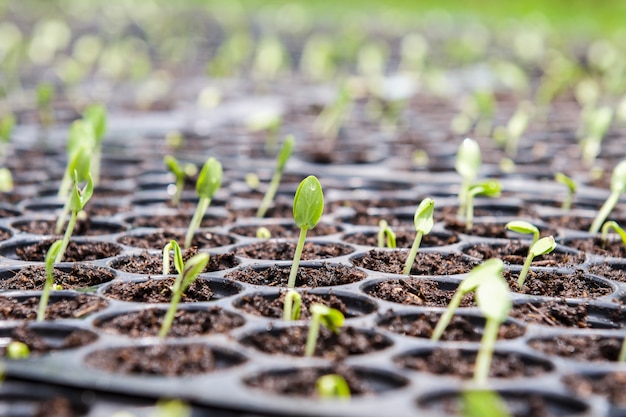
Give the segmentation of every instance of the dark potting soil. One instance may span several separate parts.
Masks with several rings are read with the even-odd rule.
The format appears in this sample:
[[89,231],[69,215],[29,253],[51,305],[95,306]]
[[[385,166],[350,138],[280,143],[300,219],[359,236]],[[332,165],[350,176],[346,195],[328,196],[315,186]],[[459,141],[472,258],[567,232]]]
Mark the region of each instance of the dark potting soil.
[[104,204],[89,204],[85,209],[89,217],[100,217],[107,218],[115,215],[121,213],[130,211],[131,207],[128,205]]
[[622,338],[590,334],[591,335],[564,335],[548,338],[550,339],[538,339],[532,340],[528,343],[532,348],[549,355],[559,356],[567,359],[586,362],[616,362],[618,358],[622,343]]
[[[393,343],[380,334],[363,331],[349,326],[340,328],[338,333],[332,332],[321,325],[314,356],[321,357],[331,360],[339,360],[351,355],[366,354],[387,348]],[[293,326],[250,335],[242,340],[243,345],[251,346],[261,351],[272,354],[283,354],[300,357],[304,356],[309,327],[303,326]]]
[[609,279],[622,282],[626,282],[626,266],[622,265],[600,264],[589,266],[588,273],[596,275]]
[[[459,241],[458,235],[452,234],[432,233],[427,235],[423,236],[420,247],[436,247],[454,244]],[[377,233],[371,232],[369,233],[356,233],[345,236],[343,240],[349,243],[374,247],[378,246],[378,238]],[[415,231],[403,230],[394,230],[396,237],[396,244],[398,248],[410,248],[415,238]]]
[[561,300],[548,300],[540,302],[526,303],[514,305],[510,313],[511,317],[531,323],[554,327],[592,328],[601,327],[622,327],[625,320],[623,310],[619,309],[607,311],[606,315],[600,318],[601,322],[596,324],[595,318],[591,317],[588,304],[583,303],[570,305]]
[[[383,281],[376,284],[367,290],[367,293],[377,298],[392,302],[409,305],[433,307],[447,307],[454,294],[455,289],[447,290],[442,288],[442,284],[438,282],[414,277],[409,277],[402,279],[396,279]],[[475,306],[473,292],[463,296],[460,306],[462,307]]]
[[[118,255],[121,251],[121,248],[114,244],[106,242],[84,242],[78,243],[71,240],[63,257],[63,262],[74,262],[87,261],[106,258]],[[36,261],[43,262],[50,246],[56,241],[54,240],[46,240],[44,241],[35,243],[30,245],[20,246],[15,249],[16,254],[20,259],[28,261]]]
[[[293,219],[293,207],[289,202],[289,204],[278,202],[280,203],[276,203],[268,209],[264,217],[266,218],[283,219]],[[256,212],[258,207],[241,208],[233,207],[229,207],[229,212],[230,216],[234,219],[256,217]]]
[[[165,229],[172,228],[187,228],[191,221],[191,215],[187,214],[182,214],[178,215],[164,215],[135,217],[131,222],[132,226],[137,228],[140,227],[148,227]],[[221,217],[205,216],[202,221],[200,227],[204,228],[211,227],[222,226],[229,223],[228,219]]]
[[[392,332],[407,336],[422,338],[430,338],[438,322],[441,315],[439,313],[429,312],[418,314],[402,316],[397,315],[391,310],[381,316],[380,326]],[[441,341],[481,341],[484,326],[484,319],[470,316],[466,316],[455,314],[441,337]],[[525,333],[525,329],[517,324],[506,322],[500,326],[498,334],[498,339],[511,339],[519,337]]]
[[626,258],[626,249],[623,243],[619,239],[617,240],[609,238],[605,245],[600,237],[591,237],[584,239],[575,239],[567,241],[567,245],[583,252],[591,253],[597,255],[605,256],[609,257]]
[[[108,225],[105,223],[93,223],[90,219],[78,219],[72,233],[75,236],[93,236],[110,234],[119,232],[123,229],[119,226],[113,225]],[[56,221],[50,220],[40,220],[31,220],[27,222],[17,222],[13,224],[14,227],[24,232],[41,235],[57,235],[56,230]],[[65,231],[65,225],[61,233],[62,235]]]
[[[301,287],[312,287],[344,285],[362,280],[366,278],[367,274],[355,268],[350,267],[346,265],[336,264],[324,263],[318,267],[299,267],[296,278],[296,286]],[[268,268],[262,269],[256,269],[253,267],[248,267],[230,272],[224,276],[225,278],[248,283],[254,285],[261,285],[281,287],[286,287],[288,283],[290,268],[273,265]]]
[[[173,297],[172,288],[176,278],[155,279],[149,279],[145,281],[135,282],[131,281],[125,282],[113,282],[103,293],[108,297],[119,300],[132,302],[155,303],[169,303]],[[181,297],[181,303],[210,301],[213,296],[213,292],[210,287],[208,281],[201,278],[194,281],[187,289]]]
[[[296,242],[269,240],[236,248],[236,255],[253,259],[276,260],[293,260],[297,244]],[[305,260],[326,259],[346,255],[355,251],[352,247],[334,243],[324,243],[306,242],[303,247],[301,260]]]
[[[50,320],[70,318],[82,318],[88,315],[101,310],[108,306],[108,302],[102,298],[92,295],[80,294],[74,297],[65,297],[57,298],[51,297],[47,307],[45,319]],[[35,320],[37,315],[39,301],[39,297],[32,297],[25,299],[20,299],[12,297],[0,297],[0,318],[7,320]]]
[[[180,232],[167,230],[141,235],[127,235],[120,238],[118,242],[125,245],[146,249],[161,249],[172,240],[179,242],[183,242],[185,238],[185,232]],[[210,248],[229,245],[235,241],[231,238],[224,235],[208,232],[197,231],[192,240],[192,245],[201,248]]]
[[[53,344],[46,338],[29,328],[24,326],[15,328],[10,335],[11,341],[18,341],[27,345],[31,354],[42,354],[52,351],[75,348],[86,345],[95,341],[98,337],[95,333],[79,329],[72,331],[60,340],[56,338]],[[5,358],[6,348],[4,345],[0,348],[0,356]]]
[[58,397],[43,401],[37,404],[36,408],[34,411],[33,417],[72,417],[85,415],[82,411],[75,410],[70,401],[66,398],[61,397]]
[[[271,318],[282,319],[283,317],[284,303],[286,292],[282,292],[278,297],[269,298],[265,296],[258,294],[249,295],[242,297],[238,303],[237,307],[246,312],[252,314]],[[304,291],[300,293],[301,298],[301,311],[300,320],[308,320],[312,317],[308,308],[315,303],[320,303],[341,311],[347,319],[353,316],[349,314],[347,305],[339,298],[336,295],[330,294],[321,295],[313,294]]]
[[[468,247],[463,250],[466,254],[480,260],[485,260],[494,258],[498,258],[507,264],[523,265],[528,253],[528,244],[514,240],[502,245],[492,245],[485,243],[481,243]],[[583,263],[585,260],[585,254],[574,254],[558,252],[553,252],[548,254],[535,257],[531,266],[544,267],[569,266]]]
[[[410,275],[427,275],[440,276],[460,274],[469,272],[476,264],[472,261],[468,260],[457,254],[451,253],[425,252],[418,252],[415,261],[412,266]],[[370,250],[363,257],[355,258],[351,260],[355,266],[370,270],[387,273],[401,274],[403,270],[406,259],[408,255],[408,251],[392,250]]]
[[[297,238],[301,230],[294,225],[268,224],[259,225],[247,226],[237,226],[230,229],[230,233],[236,234],[249,237],[256,237],[258,228],[262,226],[269,230],[272,238]],[[315,228],[307,230],[307,236],[325,236],[338,233],[342,230],[339,226],[325,223],[318,223]]]
[[[436,348],[431,351],[397,357],[394,361],[398,366],[424,372],[440,375],[453,375],[465,379],[472,378],[474,374],[477,352],[469,350]],[[495,351],[493,357],[489,374],[491,378],[533,377],[551,371],[553,368],[549,362],[536,360],[531,360],[523,355],[513,352],[503,352]]]
[[562,380],[566,387],[577,395],[583,397],[587,397],[592,394],[598,395],[609,399],[610,403],[621,408],[626,408],[626,391],[624,387],[626,383],[626,372],[611,372],[603,375],[582,375],[574,374],[565,376]]
[[[202,335],[214,333],[225,333],[234,328],[244,324],[244,320],[239,316],[227,313],[219,307],[212,307],[207,310],[199,310],[177,309],[171,328],[168,333],[168,337],[182,337]],[[122,314],[95,324],[107,332],[127,335],[131,337],[145,337],[158,335],[167,309],[157,309],[153,308]]]
[[159,344],[154,345],[125,347],[96,351],[87,356],[86,361],[87,365],[110,372],[125,374],[171,376],[192,375],[210,372],[219,368],[215,355],[209,346],[202,344],[180,344],[175,345]]
[[11,233],[8,231],[1,229],[0,230],[0,241],[3,241],[8,239],[11,237]]
[[[162,274],[163,270],[163,263],[162,254],[151,254],[147,252],[143,252],[138,255],[120,258],[111,263],[111,268],[129,273],[142,274],[150,274],[155,275]],[[230,252],[225,254],[214,254],[210,255],[209,262],[203,272],[215,271],[229,269],[239,265],[234,253]],[[197,247],[193,247],[183,252],[183,260],[185,261],[197,253]],[[170,256],[170,274],[175,274],[176,272],[174,268],[173,253]]]
[[544,271],[530,270],[526,278],[522,289],[519,288],[517,282],[520,272],[516,271],[505,270],[503,274],[509,285],[510,290],[515,292],[532,295],[565,298],[595,298],[610,294],[613,290],[611,287],[599,281],[592,280],[585,277],[585,273],[581,270],[576,270],[571,273],[561,273],[554,271]]
[[474,222],[472,226],[468,231],[466,228],[466,223],[454,217],[449,217],[444,219],[445,229],[458,233],[462,233],[467,235],[494,238],[508,238],[506,231],[503,224]]
[[295,369],[290,372],[270,372],[258,375],[248,379],[244,382],[249,386],[276,394],[294,396],[310,397],[313,398],[318,397],[316,386],[317,379],[324,375],[335,374],[342,376],[348,384],[351,396],[359,396],[376,393],[375,388],[368,384],[367,379],[362,377],[349,367],[342,363],[333,363],[329,368],[309,368]]
[[407,229],[411,227],[413,223],[413,216],[404,216],[393,213],[380,214],[378,213],[374,214],[365,212],[358,212],[353,215],[341,218],[342,222],[354,225],[373,226],[378,226],[380,221],[383,220],[387,221],[389,225],[393,230],[402,228]]
[[[62,289],[70,289],[83,288],[98,285],[115,279],[115,274],[107,269],[99,267],[89,267],[79,264],[75,264],[66,269],[54,268],[54,284],[61,285]],[[43,289],[46,278],[45,266],[31,265],[18,270],[12,277],[0,280],[0,289],[9,290],[39,290]]]

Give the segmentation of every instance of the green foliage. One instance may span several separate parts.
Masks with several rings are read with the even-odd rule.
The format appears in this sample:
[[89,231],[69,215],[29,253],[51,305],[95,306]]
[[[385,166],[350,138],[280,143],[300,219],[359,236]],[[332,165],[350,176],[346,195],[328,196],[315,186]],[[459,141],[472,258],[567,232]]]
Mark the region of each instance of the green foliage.
[[335,333],[339,333],[339,329],[343,326],[345,318],[339,310],[322,305],[324,304],[315,303],[308,309],[312,315],[308,333],[305,352],[305,356],[309,357],[313,356],[319,334],[320,325],[322,325]]
[[480,147],[477,142],[469,138],[465,138],[458,149],[456,156],[455,168],[458,174],[462,177],[463,181],[469,183],[475,180],[478,175],[479,170],[482,163]]
[[434,217],[434,200],[431,198],[425,198],[419,205],[414,216],[414,225],[416,232],[415,238],[406,260],[403,272],[404,275],[409,275],[420,245],[423,235],[430,233],[431,230],[434,224],[433,215]]
[[185,249],[191,247],[194,234],[199,227],[212,198],[219,189],[221,185],[223,169],[221,163],[211,156],[205,163],[199,174],[196,184],[196,190],[199,197],[199,201],[186,233],[184,245]]
[[95,142],[98,147],[101,143],[103,138],[106,132],[107,126],[107,113],[106,109],[103,105],[95,104],[88,107],[85,111],[83,115],[83,120],[89,121],[93,128],[95,138]]
[[276,167],[269,186],[256,213],[256,217],[260,218],[264,217],[277,191],[287,162],[292,154],[295,140],[293,136],[291,135],[286,137],[282,147],[277,156]]
[[497,180],[487,180],[482,182],[470,185],[468,189],[465,203],[466,215],[466,224],[465,228],[467,232],[472,228],[474,215],[474,198],[479,195],[481,195],[492,198],[500,196],[501,190],[501,183]]
[[37,321],[43,321],[45,318],[45,313],[47,306],[50,292],[54,285],[54,263],[56,258],[60,256],[62,258],[63,255],[59,252],[63,248],[63,244],[62,240],[56,240],[50,247],[47,252],[45,259],[45,265],[46,279],[38,307]]
[[377,236],[377,243],[379,248],[384,248],[386,243],[386,247],[392,248],[396,248],[396,235],[385,220],[379,220],[379,230]]
[[463,402],[462,415],[465,417],[510,417],[511,415],[501,397],[494,391],[482,388],[484,389],[465,389],[462,396]]
[[608,217],[618,202],[620,195],[626,191],[626,160],[622,160],[613,170],[611,180],[611,193],[599,211],[590,228],[589,233],[598,233],[602,225]]
[[523,287],[526,277],[530,268],[531,263],[536,256],[544,255],[550,253],[555,249],[557,245],[552,235],[538,240],[529,247],[529,251],[522,270],[518,279],[518,285],[520,289]]
[[0,120],[0,143],[6,144],[10,142],[13,130],[17,122],[16,116],[12,113],[9,113]]
[[14,189],[14,185],[12,173],[11,173],[10,169],[6,168],[0,168],[0,192],[9,192],[13,190]]
[[30,351],[29,347],[25,343],[18,341],[12,341],[7,345],[6,350],[6,357],[9,359],[15,360],[28,359],[30,356]]
[[170,240],[164,247],[162,261],[163,267],[162,271],[164,276],[170,274],[170,251],[174,250],[174,263],[176,271],[180,274],[183,270],[184,261],[183,261],[182,252],[178,243],[174,240]]
[[316,388],[318,396],[323,399],[334,399],[349,400],[351,396],[350,388],[346,380],[341,375],[335,374],[327,374],[318,378],[316,382]]
[[185,180],[187,176],[187,171],[183,165],[174,157],[170,155],[166,155],[164,158],[164,163],[166,167],[175,177],[176,182],[175,183],[176,190],[172,197],[172,203],[174,206],[178,206],[184,187]]
[[302,296],[296,291],[291,289],[285,294],[284,305],[283,319],[286,321],[292,321],[299,320],[301,312]]
[[555,173],[555,180],[560,183],[564,184],[567,188],[568,192],[568,196],[564,200],[561,207],[564,211],[569,211],[571,207],[575,194],[577,190],[577,185],[575,181],[571,178],[561,172]]
[[[68,200],[65,205],[71,213],[62,241],[62,245],[55,259],[55,263],[61,262],[68,245],[75,226],[78,214],[85,206],[93,194],[94,187],[93,185],[93,181],[89,173],[87,177],[87,182],[83,189],[79,188],[78,172],[74,170],[74,185]],[[62,228],[63,222],[57,221],[57,229],[60,223]],[[59,217],[60,221],[63,217]]]
[[268,228],[261,226],[263,227],[259,227],[256,231],[256,236],[257,238],[266,240],[271,238],[271,232]]
[[509,222],[505,226],[505,228],[517,233],[524,234],[532,234],[533,238],[531,243],[531,247],[540,237],[540,232],[538,228],[530,223],[525,221],[516,220]]
[[611,228],[620,236],[621,241],[626,249],[626,232],[617,222],[613,221],[608,221],[603,225],[601,238],[602,240],[602,247],[605,248],[608,240],[608,234]]

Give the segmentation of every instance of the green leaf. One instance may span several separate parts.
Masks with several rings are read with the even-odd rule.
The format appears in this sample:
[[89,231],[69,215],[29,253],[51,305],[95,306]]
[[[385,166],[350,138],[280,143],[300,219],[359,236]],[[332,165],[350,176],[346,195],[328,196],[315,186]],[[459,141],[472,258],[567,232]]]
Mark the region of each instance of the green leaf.
[[479,286],[482,281],[490,277],[501,275],[504,269],[504,265],[503,261],[497,258],[493,258],[488,260],[472,269],[468,275],[458,286],[458,291],[464,294],[474,290]]
[[25,343],[18,341],[12,341],[7,345],[6,350],[6,357],[13,360],[28,359],[30,355],[30,351],[29,347]]
[[293,135],[288,135],[285,140],[277,157],[277,170],[282,172],[287,162],[292,154],[295,139],[294,139]]
[[483,389],[470,389],[463,391],[463,408],[462,415],[466,417],[510,417],[510,414],[503,400],[496,392]]
[[191,258],[185,263],[183,273],[183,281],[182,290],[185,291],[190,284],[203,272],[207,265],[210,259],[210,255],[207,253],[198,253]]
[[488,180],[486,181],[472,185],[469,190],[469,194],[474,196],[483,195],[489,197],[498,197],[501,192],[501,183],[497,180]]
[[505,226],[505,228],[517,233],[524,234],[533,234],[533,243],[540,237],[540,232],[538,228],[532,224],[528,222],[519,220],[513,220],[515,221],[508,222]]
[[321,185],[315,176],[307,176],[300,184],[295,194],[293,209],[293,213],[296,224],[300,229],[311,229],[315,227],[322,215],[324,207],[324,198]]
[[560,183],[564,184],[568,189],[570,193],[575,193],[577,189],[577,185],[575,181],[561,172],[557,172],[555,175],[555,180]]
[[77,120],[72,123],[70,127],[67,145],[67,154],[71,156],[82,146],[91,151],[93,148],[96,142],[93,124],[89,121],[83,120]]
[[434,224],[433,216],[434,212],[434,200],[431,198],[425,198],[419,205],[415,213],[414,218],[414,222],[415,230],[424,234],[430,233]]
[[329,375],[324,375],[318,378],[316,382],[316,388],[319,397],[325,399],[349,399],[351,395],[350,388],[346,380],[341,375],[335,374],[327,374]]
[[471,181],[477,177],[481,164],[481,151],[479,145],[473,140],[469,138],[465,138],[459,147],[456,157],[455,168],[461,177],[467,181]]
[[52,275],[53,273],[54,262],[59,252],[62,247],[62,240],[57,240],[50,246],[46,254],[45,261],[45,270],[48,277]]
[[312,315],[318,315],[320,318],[322,325],[323,325],[330,330],[338,334],[340,328],[343,326],[345,319],[344,315],[339,310],[322,305],[324,304],[315,303],[310,307],[310,311]]
[[620,194],[626,192],[626,160],[623,160],[615,167],[612,173],[611,182],[611,190],[616,193],[619,192]]
[[12,174],[9,168],[0,168],[0,192],[9,192],[13,190],[14,188],[14,183]]
[[540,239],[532,245],[529,251],[533,257],[550,253],[555,249],[557,245],[552,235],[541,239]]
[[17,122],[15,115],[12,113],[8,113],[0,122],[0,142],[9,143],[11,139],[11,135],[14,128]]
[[93,127],[94,134],[96,143],[100,143],[106,132],[107,124],[107,115],[106,108],[99,104],[95,104],[88,107],[85,111],[83,115],[83,119],[90,121]]
[[283,319],[286,320],[293,320],[291,321],[299,320],[301,313],[302,296],[296,291],[291,289],[285,294],[284,306],[284,310]]
[[626,248],[626,232],[617,222],[613,221],[608,221],[603,225],[602,229],[602,233],[601,237],[603,242],[606,242],[608,238],[608,233],[611,228],[620,236],[621,240]]
[[507,319],[509,312],[512,307],[512,303],[508,286],[501,273],[494,275],[490,275],[485,278],[476,289],[476,302],[482,313],[487,319],[495,320],[501,323]]
[[184,263],[180,246],[178,244],[175,240],[171,240],[170,242],[170,246],[174,252],[174,264],[176,269],[179,274],[183,274],[182,273],[184,269]]
[[184,177],[185,173],[183,168],[180,164],[176,158],[170,155],[166,155],[164,158],[164,163],[168,170],[173,173],[176,178],[179,179]]
[[71,194],[70,209],[75,212],[81,211],[92,196],[94,188],[93,181],[91,174],[87,174],[87,183],[83,189],[79,189],[79,184],[77,171],[74,171],[74,187]]
[[221,163],[211,156],[205,163],[201,171],[200,171],[196,185],[196,190],[199,197],[211,199],[221,186],[223,172]]

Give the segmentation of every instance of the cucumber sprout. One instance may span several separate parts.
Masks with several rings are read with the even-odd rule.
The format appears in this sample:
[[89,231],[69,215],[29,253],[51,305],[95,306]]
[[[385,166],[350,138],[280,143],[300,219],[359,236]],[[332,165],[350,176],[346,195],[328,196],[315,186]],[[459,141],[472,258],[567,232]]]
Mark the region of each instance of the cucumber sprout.
[[434,208],[434,200],[431,198],[425,198],[419,205],[414,215],[414,226],[416,231],[416,235],[406,260],[403,272],[404,275],[409,275],[413,264],[421,243],[422,237],[430,232],[434,224],[433,216]]
[[622,160],[613,170],[611,180],[611,191],[609,196],[599,211],[590,228],[589,233],[598,233],[602,225],[618,202],[620,195],[626,191],[626,160]]
[[280,151],[277,156],[276,168],[272,177],[271,181],[260,205],[255,216],[260,218],[264,217],[278,189],[284,170],[285,166],[293,151],[294,141],[295,141],[293,136],[289,134],[286,138]]
[[523,286],[531,264],[533,260],[536,256],[544,255],[550,253],[555,249],[557,245],[552,235],[538,240],[531,245],[530,245],[528,253],[518,280],[518,286],[520,289],[524,287]]
[[196,231],[200,226],[203,217],[210,204],[211,200],[220,187],[222,180],[222,165],[215,158],[211,157],[205,163],[199,174],[196,184],[196,190],[199,200],[185,237],[185,241],[184,245],[185,249],[191,247],[193,237]]
[[284,302],[283,319],[286,321],[292,321],[299,320],[301,311],[302,297],[296,290],[289,289],[285,296]]
[[311,315],[311,319],[306,343],[305,356],[309,357],[313,356],[319,335],[320,325],[324,326],[335,333],[339,333],[339,329],[343,326],[345,319],[341,311],[315,302],[309,309]]

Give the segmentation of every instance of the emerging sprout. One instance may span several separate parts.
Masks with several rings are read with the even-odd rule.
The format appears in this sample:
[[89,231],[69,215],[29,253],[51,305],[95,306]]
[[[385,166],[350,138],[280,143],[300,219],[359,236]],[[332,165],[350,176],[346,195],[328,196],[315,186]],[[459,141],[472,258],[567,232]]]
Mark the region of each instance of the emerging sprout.
[[[78,120],[71,124],[68,137],[66,153],[68,162],[57,195],[59,199],[65,199],[69,193],[72,186],[72,177],[74,170],[78,170],[80,179],[86,178],[86,171],[76,166],[79,165],[88,171],[91,164],[92,151],[95,143],[95,139],[93,126],[90,121]],[[86,155],[79,157],[76,156],[81,152]]]
[[25,343],[18,341],[12,341],[7,345],[6,352],[6,357],[13,360],[28,359],[30,355],[30,351],[29,347]]
[[41,82],[36,89],[36,97],[39,119],[41,125],[46,132],[55,122],[55,118],[54,111],[52,107],[52,103],[55,95],[55,86],[46,82]]
[[293,214],[295,222],[300,231],[299,238],[294,255],[288,282],[288,287],[291,288],[295,287],[297,272],[306,237],[307,231],[315,227],[322,215],[324,207],[324,198],[323,191],[318,179],[314,176],[309,176],[302,181],[297,189],[294,197]]
[[170,155],[166,155],[164,158],[164,163],[169,171],[174,175],[176,180],[175,185],[175,191],[172,197],[172,206],[178,206],[184,187],[186,177],[194,175],[197,171],[195,164],[187,164],[183,165],[174,157]]
[[431,341],[438,341],[441,337],[449,324],[457,308],[459,307],[463,297],[467,294],[475,290],[487,277],[499,274],[504,270],[504,263],[499,259],[490,259],[472,269],[468,275],[459,285],[445,312],[440,318],[431,336]]
[[589,233],[598,233],[602,225],[618,202],[620,195],[626,191],[626,160],[623,160],[614,168],[611,179],[611,191],[609,196],[599,211],[590,228]]
[[284,305],[283,319],[286,321],[292,321],[299,320],[301,311],[301,304],[302,296],[296,291],[291,289],[285,294]]
[[529,247],[528,255],[527,256],[518,280],[518,286],[520,289],[524,287],[523,286],[531,264],[534,258],[537,256],[548,254],[552,252],[556,247],[556,243],[552,235],[538,240]]
[[508,222],[505,226],[505,228],[517,233],[524,234],[532,234],[533,238],[530,245],[532,246],[540,237],[540,232],[538,228],[530,223],[525,221],[520,221],[519,220]]
[[617,222],[613,221],[608,221],[603,225],[601,238],[602,242],[602,247],[605,248],[608,240],[608,234],[611,227],[620,237],[625,249],[626,249],[626,232]]
[[271,238],[271,233],[269,229],[265,227],[261,226],[263,227],[259,227],[256,232],[256,237],[260,239],[264,239],[266,240]]
[[430,198],[425,198],[420,204],[416,210],[414,217],[414,224],[416,232],[415,238],[405,263],[403,274],[405,275],[409,275],[413,264],[421,243],[422,237],[430,232],[434,224],[433,216],[434,208],[434,200]]
[[276,169],[275,170],[268,188],[256,213],[256,217],[260,218],[264,217],[278,189],[284,170],[285,166],[293,151],[294,139],[292,135],[287,136],[277,157]]
[[511,417],[506,405],[500,396],[494,391],[482,388],[482,389],[471,388],[463,391],[462,399],[463,399],[462,415],[466,417],[482,417],[486,416],[493,417]]
[[613,111],[610,107],[606,106],[596,110],[589,115],[589,119],[587,123],[586,136],[580,143],[583,163],[587,166],[592,166],[598,154],[599,154],[602,141],[611,123],[613,116]]
[[342,85],[334,102],[325,107],[314,122],[314,127],[324,139],[331,141],[336,139],[341,126],[351,109],[353,98],[347,85]]
[[0,168],[0,192],[9,192],[13,190],[14,186],[13,177],[11,172],[10,169],[6,168]]
[[210,257],[208,253],[198,253],[191,258],[185,263],[182,257],[182,253],[178,244],[173,240],[169,242],[174,251],[174,263],[178,273],[177,277],[172,288],[172,298],[169,307],[163,320],[161,328],[158,335],[162,339],[166,337],[172,325],[177,309],[178,304],[184,293],[187,289],[199,276],[208,264]]
[[464,216],[466,212],[466,207],[469,189],[477,176],[481,165],[481,153],[479,145],[473,140],[467,137],[460,145],[456,155],[455,168],[462,179],[461,187],[459,193],[459,215]]
[[185,239],[185,249],[190,247],[196,230],[200,227],[201,222],[206,210],[209,206],[212,198],[219,189],[222,181],[222,165],[215,158],[211,157],[205,163],[199,174],[196,184],[196,191],[199,198],[198,204],[190,223]]
[[320,328],[320,324],[324,326],[335,333],[339,333],[339,329],[343,326],[345,320],[343,315],[339,310],[331,308],[319,303],[315,303],[308,309],[312,315],[306,343],[305,356],[310,357],[314,354]]
[[71,214],[62,241],[61,247],[55,259],[55,263],[61,262],[68,245],[76,223],[79,212],[82,210],[93,194],[93,181],[90,174],[87,175],[87,183],[82,190],[78,187],[79,182],[77,170],[74,173],[74,188],[69,199],[69,207]]
[[45,258],[45,265],[46,279],[40,299],[37,316],[37,321],[43,321],[45,318],[45,313],[47,306],[50,292],[54,284],[54,263],[62,247],[62,240],[57,240],[49,248]]
[[165,245],[163,250],[162,265],[163,265],[162,269],[163,275],[168,275],[170,272],[170,251],[174,250],[174,259],[175,263],[178,262],[175,266],[176,270],[180,272],[182,265],[182,253],[180,247],[176,241],[172,240]]
[[480,347],[477,356],[475,365],[474,378],[475,382],[482,385],[486,383],[489,373],[490,367],[497,338],[500,324],[504,322],[507,318],[512,306],[508,285],[502,276],[502,268],[496,273],[485,277],[476,290],[476,301],[486,321]]
[[377,236],[377,242],[379,248],[384,248],[386,243],[386,247],[392,248],[396,248],[396,235],[393,231],[389,226],[387,220],[380,220],[379,225],[379,230]]
[[318,378],[316,382],[316,388],[318,396],[323,399],[334,399],[349,400],[351,395],[350,388],[346,380],[341,375],[335,374],[327,374]]
[[499,181],[495,180],[488,180],[481,183],[471,185],[467,192],[466,203],[466,224],[465,228],[467,232],[473,227],[474,209],[473,203],[476,195],[483,195],[489,197],[499,197],[501,190],[501,185]]
[[95,140],[92,152],[92,157],[91,172],[94,180],[94,184],[98,185],[100,178],[101,153],[102,143],[107,127],[107,112],[105,107],[98,104],[88,106],[83,115],[83,120],[91,123]]
[[577,185],[575,181],[563,173],[559,172],[555,174],[555,180],[560,183],[564,184],[567,187],[568,193],[567,197],[564,200],[561,207],[564,211],[569,211],[571,207],[575,194],[577,190]]
[[512,158],[516,157],[518,150],[519,140],[526,130],[528,126],[532,113],[532,104],[525,102],[521,102],[516,111],[508,122],[506,128],[506,139],[505,150],[507,155]]
[[[192,417],[192,408],[187,404],[179,400],[162,399],[157,402],[155,408],[155,412],[150,416],[157,417]],[[131,417],[124,415],[117,415],[117,414],[111,417]]]

